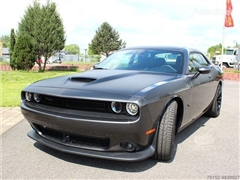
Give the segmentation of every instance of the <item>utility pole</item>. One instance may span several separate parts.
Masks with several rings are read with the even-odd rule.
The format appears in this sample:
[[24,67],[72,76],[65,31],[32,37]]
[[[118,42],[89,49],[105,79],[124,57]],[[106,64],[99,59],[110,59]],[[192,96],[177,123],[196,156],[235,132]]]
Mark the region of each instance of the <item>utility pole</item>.
[[83,49],[85,50],[85,63],[86,61],[86,53],[87,49]]

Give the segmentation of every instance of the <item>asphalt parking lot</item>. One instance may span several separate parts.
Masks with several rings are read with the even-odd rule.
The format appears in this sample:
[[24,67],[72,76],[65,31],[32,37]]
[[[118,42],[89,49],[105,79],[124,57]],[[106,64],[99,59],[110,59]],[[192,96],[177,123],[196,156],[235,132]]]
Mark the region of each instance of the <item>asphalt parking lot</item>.
[[159,162],[150,158],[146,160],[138,162],[119,162],[85,157],[62,153],[44,146],[27,137],[27,133],[31,128],[27,122],[23,120],[12,128],[0,136],[1,152],[1,157],[0,157],[2,168],[0,176],[1,179],[240,179],[239,153],[240,145],[239,139],[240,119],[239,106],[240,102],[239,95],[239,82],[235,81],[225,81],[223,91],[223,101],[221,115],[217,118],[201,117],[191,125],[177,135],[176,140],[176,149],[174,160],[170,162]]

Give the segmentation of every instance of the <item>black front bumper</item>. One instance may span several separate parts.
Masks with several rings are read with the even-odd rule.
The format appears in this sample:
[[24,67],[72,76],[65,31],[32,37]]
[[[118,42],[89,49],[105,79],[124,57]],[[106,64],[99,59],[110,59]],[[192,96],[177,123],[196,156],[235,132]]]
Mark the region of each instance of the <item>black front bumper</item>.
[[[40,143],[45,145],[49,147],[57,150],[63,152],[79,155],[91,157],[95,158],[99,158],[111,160],[126,161],[138,161],[146,159],[150,157],[154,154],[155,150],[155,146],[153,145],[151,145],[145,149],[140,151],[132,152],[106,152],[90,150],[83,149],[65,146],[61,144],[53,142],[38,135],[35,130],[32,130],[28,132],[28,136],[33,139]],[[156,141],[156,137],[155,135],[153,142],[155,143]]]
[[[155,133],[148,135],[145,134],[146,131],[154,127],[154,124],[150,118],[149,114],[145,113],[140,117],[144,118],[133,121],[126,122],[119,120],[114,122],[88,119],[81,118],[81,112],[74,110],[63,110],[59,108],[52,108],[46,112],[46,106],[31,107],[27,106],[23,103],[21,103],[21,111],[25,117],[34,129],[28,133],[28,136],[37,141],[45,145],[60,151],[65,152],[86,156],[125,161],[137,161],[146,159],[154,154],[155,149],[157,130]],[[127,149],[123,144],[130,142],[135,147],[131,150]],[[64,138],[69,137],[69,140]]]

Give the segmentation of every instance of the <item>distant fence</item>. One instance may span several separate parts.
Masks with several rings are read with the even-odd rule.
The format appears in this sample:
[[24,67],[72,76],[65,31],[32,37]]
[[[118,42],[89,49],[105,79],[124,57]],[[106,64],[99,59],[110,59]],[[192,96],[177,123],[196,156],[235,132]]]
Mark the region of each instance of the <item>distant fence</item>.
[[[87,56],[81,55],[72,55],[66,54],[65,56],[64,54],[62,58],[63,62],[99,62],[101,58],[101,56],[99,55],[90,55],[92,56],[85,55]],[[8,55],[4,55],[0,56],[0,62],[8,62],[9,64],[10,60],[10,56]],[[58,59],[60,57],[56,56],[51,56],[52,60]]]
[[8,62],[9,64],[10,60],[10,56],[8,55],[4,55],[0,56],[0,62]]
[[63,62],[99,62],[101,58],[101,56],[99,55],[83,56],[85,55],[67,55],[69,54],[63,56]]

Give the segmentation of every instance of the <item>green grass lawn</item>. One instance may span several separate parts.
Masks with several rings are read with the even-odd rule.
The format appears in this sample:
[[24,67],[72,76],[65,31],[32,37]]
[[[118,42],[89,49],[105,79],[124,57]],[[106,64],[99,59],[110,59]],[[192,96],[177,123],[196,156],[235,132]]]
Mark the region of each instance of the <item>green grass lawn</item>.
[[231,73],[240,73],[240,70],[238,70],[234,68],[233,69],[227,68],[229,69],[223,69],[224,72]]
[[77,72],[61,71],[55,71],[57,72],[51,71],[46,71],[43,73],[36,72],[32,71],[28,72],[20,71],[4,71],[0,72],[0,91],[1,89],[0,96],[0,107],[15,107],[20,105],[21,97],[20,99],[20,94],[23,88],[28,85],[34,82],[39,80],[57,76],[76,73]]

